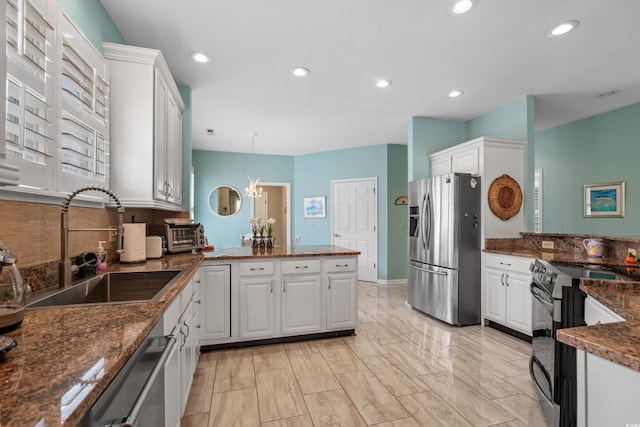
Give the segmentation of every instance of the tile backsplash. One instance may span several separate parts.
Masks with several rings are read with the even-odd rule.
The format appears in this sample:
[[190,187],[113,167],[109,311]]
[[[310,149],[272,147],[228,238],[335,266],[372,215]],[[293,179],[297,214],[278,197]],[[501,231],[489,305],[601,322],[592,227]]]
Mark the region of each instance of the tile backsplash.
[[[0,200],[0,242],[17,254],[18,260],[17,265],[25,282],[32,286],[33,290],[40,290],[57,284],[57,273],[61,250],[61,216],[62,204],[49,204]],[[69,228],[115,228],[118,221],[117,209],[113,208],[73,206],[69,208]],[[108,231],[70,232],[69,253],[73,257],[84,252],[95,252],[99,241],[106,241],[110,262],[115,261],[115,237]],[[141,222],[151,225],[162,225],[164,218],[177,217],[188,217],[188,212],[179,212],[163,211],[152,209],[126,208],[124,215],[124,222]]]

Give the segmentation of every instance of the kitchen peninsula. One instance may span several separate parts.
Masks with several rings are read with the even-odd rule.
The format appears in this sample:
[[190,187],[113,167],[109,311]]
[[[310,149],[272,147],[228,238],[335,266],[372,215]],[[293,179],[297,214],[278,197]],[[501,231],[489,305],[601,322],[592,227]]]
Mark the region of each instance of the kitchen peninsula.
[[[327,245],[319,246],[276,247],[270,252],[258,250],[254,255],[252,248],[221,248],[203,255],[190,253],[171,255],[139,265],[110,264],[109,271],[130,271],[176,269],[185,270],[178,281],[157,301],[135,303],[26,309],[24,322],[19,328],[5,334],[18,342],[18,346],[7,354],[7,360],[0,364],[0,376],[5,380],[0,395],[0,425],[33,426],[40,425],[75,426],[79,423],[156,324],[167,321],[175,307],[180,307],[180,299],[198,294],[189,289],[199,287],[197,322],[202,324],[197,336],[201,344],[229,343],[266,338],[265,330],[270,329],[272,336],[298,337],[320,331],[335,335],[355,330],[357,315],[357,251]],[[231,336],[223,338],[213,332],[219,321],[230,328]],[[218,292],[227,292],[231,300],[218,300]],[[239,317],[238,308],[250,308],[245,318]],[[230,281],[224,282],[225,273]]]

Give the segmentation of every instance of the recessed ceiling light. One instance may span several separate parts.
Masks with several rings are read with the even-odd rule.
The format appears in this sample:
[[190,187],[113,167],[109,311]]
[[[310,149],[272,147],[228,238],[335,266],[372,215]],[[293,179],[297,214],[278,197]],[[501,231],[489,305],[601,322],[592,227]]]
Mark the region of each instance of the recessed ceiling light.
[[571,21],[566,21],[558,25],[551,29],[547,33],[547,37],[554,37],[563,35],[573,30],[579,26],[579,21],[573,20],[569,20]]
[[375,83],[376,87],[381,88],[385,88],[391,85],[393,83],[389,80],[383,79],[380,79]]
[[191,51],[190,56],[195,62],[202,63],[206,63],[210,62],[210,58],[206,55],[200,52],[192,52]]
[[451,98],[456,98],[462,96],[464,92],[461,90],[452,90],[447,96]]
[[477,5],[479,0],[453,0],[448,7],[448,11],[451,15],[458,16],[465,13],[470,11],[474,7]]
[[296,67],[291,70],[291,72],[292,74],[297,77],[304,77],[309,75],[310,74],[310,70],[304,67]]

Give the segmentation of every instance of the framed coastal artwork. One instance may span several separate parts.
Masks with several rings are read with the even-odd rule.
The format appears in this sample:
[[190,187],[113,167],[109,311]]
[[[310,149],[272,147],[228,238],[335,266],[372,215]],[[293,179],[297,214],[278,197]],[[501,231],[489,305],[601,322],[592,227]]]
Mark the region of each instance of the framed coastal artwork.
[[624,217],[625,211],[625,181],[608,183],[584,185],[584,217]]
[[326,218],[326,196],[320,196],[318,197],[310,197],[304,198],[304,218]]

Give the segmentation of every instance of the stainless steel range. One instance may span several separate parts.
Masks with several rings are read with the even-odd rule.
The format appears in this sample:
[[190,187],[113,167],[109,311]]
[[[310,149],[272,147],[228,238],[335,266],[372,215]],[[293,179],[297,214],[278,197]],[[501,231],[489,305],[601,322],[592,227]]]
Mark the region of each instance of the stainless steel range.
[[537,260],[530,267],[532,278],[530,288],[533,298],[532,314],[533,336],[532,341],[533,353],[530,360],[529,368],[548,426],[576,426],[576,402],[577,398],[576,381],[576,357],[575,348],[562,344],[556,340],[556,333],[558,329],[585,325],[584,318],[584,303],[585,295],[578,287],[583,270],[555,266],[545,261]]

